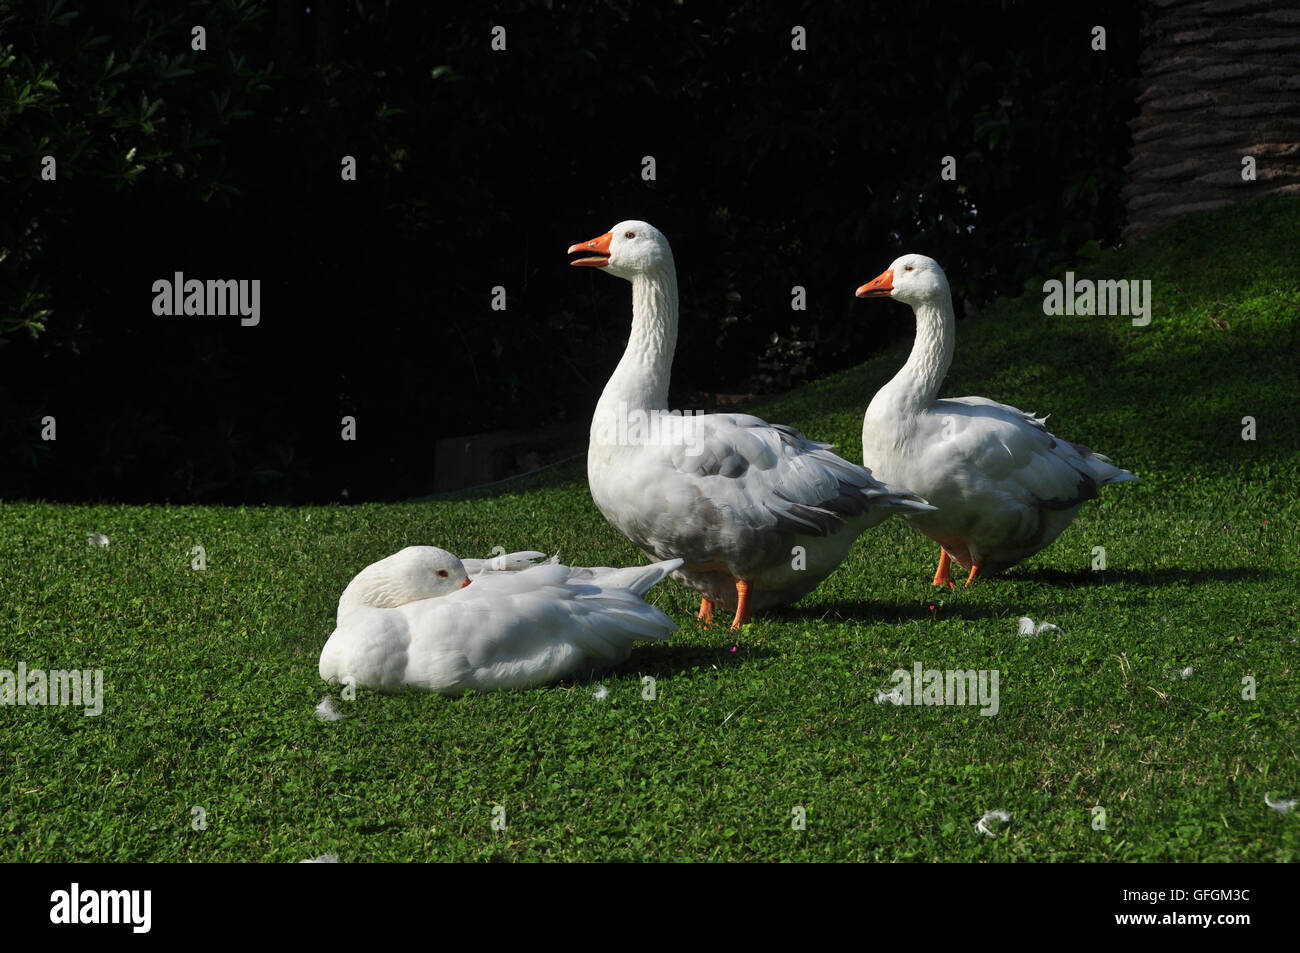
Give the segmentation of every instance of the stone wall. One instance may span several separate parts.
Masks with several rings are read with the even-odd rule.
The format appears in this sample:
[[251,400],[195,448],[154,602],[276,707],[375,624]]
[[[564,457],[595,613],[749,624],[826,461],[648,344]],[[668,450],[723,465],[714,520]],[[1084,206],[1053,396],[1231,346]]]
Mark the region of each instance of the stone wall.
[[[1126,168],[1129,182],[1122,193],[1127,211],[1126,240],[1137,238],[1185,214],[1271,194],[1300,194],[1300,3],[1295,0],[1150,0],[1142,54],[1138,116],[1129,123],[1134,138],[1132,157]],[[1243,179],[1243,157],[1254,157],[1254,181]]]

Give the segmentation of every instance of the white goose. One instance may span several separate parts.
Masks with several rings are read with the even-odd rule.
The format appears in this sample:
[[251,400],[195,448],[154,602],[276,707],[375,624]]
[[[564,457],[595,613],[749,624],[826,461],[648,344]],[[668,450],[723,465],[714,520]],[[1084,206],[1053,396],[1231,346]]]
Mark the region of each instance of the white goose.
[[936,512],[907,514],[911,526],[941,544],[940,562],[933,583],[952,587],[950,559],[969,569],[966,586],[979,575],[1001,571],[1046,547],[1064,531],[1084,502],[1098,495],[1099,486],[1138,479],[1085,446],[1056,439],[1044,426],[1045,420],[980,396],[936,400],[952,360],[955,344],[955,318],[947,279],[939,265],[928,257],[913,254],[900,257],[884,273],[856,290],[857,297],[891,297],[913,306],[918,329],[909,359],[896,376],[877,392],[865,414],[862,435],[864,459],[881,478],[914,488],[938,508]]
[[[369,565],[352,579],[340,597],[337,618],[340,622],[346,610],[356,606],[367,606],[375,608],[392,608],[423,599],[445,594],[448,590],[448,580],[454,577],[453,571],[442,557],[448,554],[443,550],[429,546],[411,546]],[[471,579],[487,573],[520,571],[545,558],[545,554],[537,551],[523,551],[485,559],[466,558],[460,561],[465,577],[460,586],[469,586]]]
[[751,612],[794,601],[813,589],[841,564],[858,535],[896,511],[923,512],[933,509],[912,493],[882,484],[866,469],[832,454],[830,445],[811,441],[795,430],[743,414],[669,415],[667,397],[678,324],[678,302],[674,262],[667,240],[657,229],[641,221],[624,221],[599,238],[569,247],[570,252],[598,253],[570,264],[597,267],[632,283],[632,327],[626,351],[599,400],[592,422],[588,459],[589,486],[596,505],[613,526],[655,559],[682,558],[685,564],[673,576],[702,594],[699,618],[710,622],[715,602],[735,611],[732,630],[750,620]]
[[[364,569],[345,589],[339,603],[337,626],[322,650],[318,672],[327,683],[352,679],[356,686],[390,693],[409,687],[455,696],[471,689],[483,691],[526,687],[550,682],[578,670],[587,660],[623,661],[636,640],[666,640],[677,627],[662,611],[644,602],[640,596],[681,564],[680,559],[624,569],[566,567],[554,562],[513,570],[503,563],[499,572],[484,566],[472,581],[463,562],[436,546],[409,547]],[[543,554],[511,554],[522,559]]]

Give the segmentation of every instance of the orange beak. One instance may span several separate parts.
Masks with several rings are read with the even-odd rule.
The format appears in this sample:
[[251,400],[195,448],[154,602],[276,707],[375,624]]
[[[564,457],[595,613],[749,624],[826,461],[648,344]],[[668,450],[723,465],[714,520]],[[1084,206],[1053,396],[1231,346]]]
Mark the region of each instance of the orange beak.
[[573,260],[569,264],[580,266],[606,267],[609,262],[610,249],[613,236],[612,232],[608,232],[587,242],[575,244],[568,248],[568,253],[583,252],[595,252],[604,257],[590,257]]
[[460,588],[463,589],[471,584],[471,579],[467,576],[465,580],[462,584]]
[[863,285],[856,290],[856,297],[862,298],[879,297],[888,297],[893,291],[893,270],[889,269],[871,281]]

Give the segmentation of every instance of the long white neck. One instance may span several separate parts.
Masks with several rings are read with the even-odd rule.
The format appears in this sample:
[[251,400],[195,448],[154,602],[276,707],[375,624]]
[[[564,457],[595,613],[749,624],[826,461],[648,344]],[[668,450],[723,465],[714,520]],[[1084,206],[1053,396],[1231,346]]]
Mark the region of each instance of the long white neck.
[[634,411],[667,411],[669,386],[678,325],[678,298],[674,267],[670,261],[665,267],[636,275],[632,280],[632,325],[627,347],[619,364],[607,384],[598,403],[592,425],[592,439],[597,442],[598,431],[608,436],[608,429]]
[[935,400],[952,361],[955,343],[955,318],[950,295],[944,294],[936,301],[923,302],[914,308],[917,329],[914,344],[908,359],[900,371],[876,394],[867,415],[906,413],[913,414],[921,412]]

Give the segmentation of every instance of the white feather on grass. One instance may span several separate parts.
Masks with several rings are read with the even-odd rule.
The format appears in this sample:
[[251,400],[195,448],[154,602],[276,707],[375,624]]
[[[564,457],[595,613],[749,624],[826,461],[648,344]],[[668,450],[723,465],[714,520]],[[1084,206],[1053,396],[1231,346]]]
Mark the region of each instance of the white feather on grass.
[[903,701],[901,686],[894,686],[891,690],[887,691],[884,689],[877,690],[874,697],[875,704],[880,704],[889,701],[896,705],[901,705]]
[[602,701],[606,700],[609,694],[608,688],[603,685],[599,685],[593,692],[593,697],[598,701]]
[[346,716],[335,708],[331,697],[327,695],[315,709],[315,716],[318,720],[331,722],[344,719]]
[[1036,625],[1031,618],[1025,616],[1018,619],[1018,628],[1019,634],[1029,636],[1035,636],[1047,632],[1061,632],[1062,630],[1057,626],[1053,624],[1044,622]]
[[1282,799],[1272,800],[1267,793],[1264,796],[1264,800],[1268,807],[1281,814],[1288,814],[1298,805],[1300,805],[1300,799]]
[[101,548],[106,548],[110,545],[110,541],[108,537],[100,532],[88,535],[87,539],[88,545],[95,546]]
[[299,863],[339,863],[339,859],[337,854],[322,854],[315,858],[307,859],[299,861]]
[[996,822],[1007,823],[1011,820],[1011,816],[1009,812],[1001,809],[993,809],[985,812],[975,825],[975,830],[983,834],[988,837],[995,837],[996,833],[989,825]]

